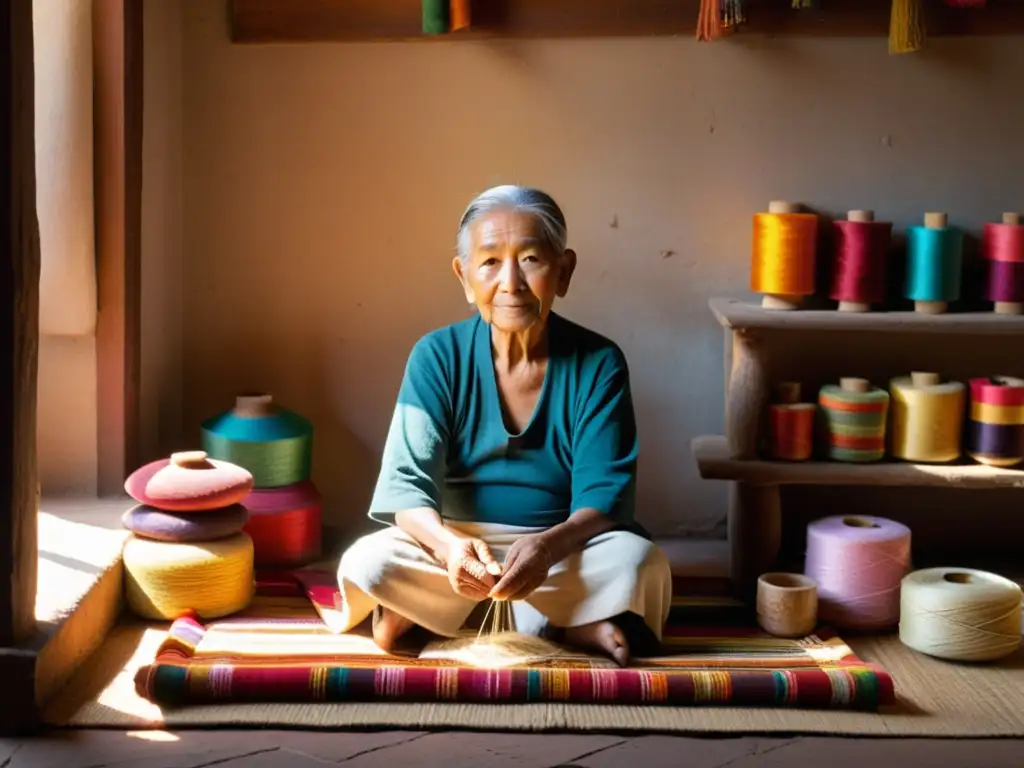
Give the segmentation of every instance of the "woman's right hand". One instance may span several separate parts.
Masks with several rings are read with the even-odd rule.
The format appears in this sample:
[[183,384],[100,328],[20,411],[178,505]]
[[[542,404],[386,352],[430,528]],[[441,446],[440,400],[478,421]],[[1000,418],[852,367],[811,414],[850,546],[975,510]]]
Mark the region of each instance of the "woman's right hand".
[[445,561],[449,581],[454,591],[461,596],[478,601],[485,600],[502,572],[501,565],[497,562],[484,541],[473,538],[459,538],[446,546]]

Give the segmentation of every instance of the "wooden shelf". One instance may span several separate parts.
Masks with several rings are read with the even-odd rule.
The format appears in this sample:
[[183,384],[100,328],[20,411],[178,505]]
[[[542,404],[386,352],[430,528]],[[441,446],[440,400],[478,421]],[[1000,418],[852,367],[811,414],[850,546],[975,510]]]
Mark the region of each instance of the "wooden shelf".
[[[230,0],[231,41],[238,43],[263,43],[398,40],[459,40],[494,37],[596,37],[694,35],[701,0],[474,0],[472,7],[473,30],[446,35],[423,35],[421,27],[421,0]],[[849,37],[888,36],[891,0],[830,0],[823,9],[794,10],[790,0],[747,0],[748,23],[739,29],[738,35],[767,35]],[[938,0],[926,0],[926,28],[929,36],[957,35],[1024,34],[1024,5],[1013,0],[991,0],[985,9],[953,9]]]
[[1024,335],[1024,316],[998,315],[993,312],[955,312],[937,315],[929,315],[909,311],[853,313],[834,310],[767,310],[756,304],[731,299],[713,298],[708,304],[723,328],[734,330],[761,329],[765,330],[838,331],[994,335]]
[[1024,470],[999,469],[977,464],[937,465],[915,464],[886,461],[869,464],[855,464],[836,462],[784,462],[732,459],[726,438],[721,436],[702,436],[694,439],[691,445],[702,478],[745,482],[756,485],[802,484],[809,485],[921,486],[972,489],[1024,488]]

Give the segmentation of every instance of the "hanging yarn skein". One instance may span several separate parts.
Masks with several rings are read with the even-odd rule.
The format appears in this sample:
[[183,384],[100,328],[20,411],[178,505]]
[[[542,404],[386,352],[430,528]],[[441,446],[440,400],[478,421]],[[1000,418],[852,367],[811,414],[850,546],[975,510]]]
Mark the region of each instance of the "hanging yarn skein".
[[942,383],[939,374],[928,372],[914,372],[909,376],[893,378],[890,383],[891,439],[891,455],[905,461],[927,463],[942,463],[957,460],[961,454],[961,439],[966,400],[966,388],[963,383],[954,381]]
[[988,378],[974,378],[969,381],[971,400],[967,434],[967,453],[976,462],[994,467],[1009,468],[1024,462],[1024,379],[1002,376]]
[[996,314],[1024,315],[1024,230],[1019,213],[1003,213],[1002,223],[986,223],[983,228],[982,252],[987,268],[987,278],[985,290],[985,299],[993,303]]
[[274,404],[272,395],[259,393],[238,395],[233,411],[207,419],[201,426],[204,449],[213,458],[237,464],[252,473],[255,488],[280,487],[307,480],[310,475],[313,434],[312,424],[302,416]]
[[817,408],[815,404],[799,402],[801,395],[801,385],[797,382],[782,382],[777,388],[777,403],[769,406],[769,440],[768,451],[771,458],[786,461],[806,461],[813,455],[815,417]]
[[842,378],[839,385],[825,385],[820,389],[818,401],[827,454],[833,460],[847,462],[871,462],[880,460],[885,456],[886,429],[890,396],[885,390],[873,386],[864,378]]
[[254,489],[242,502],[250,513],[244,529],[253,540],[256,566],[296,567],[307,564],[320,557],[322,542],[322,496],[312,482],[305,481],[285,487],[269,489]]
[[907,268],[905,297],[914,301],[916,312],[927,314],[941,314],[947,311],[949,303],[960,298],[963,260],[963,236],[960,230],[947,226],[947,216],[943,213],[925,213],[923,226],[913,226],[907,228]]
[[840,629],[861,630],[881,630],[895,627],[900,617],[900,583],[910,569],[911,532],[905,525],[883,518],[871,516],[832,516],[813,521],[807,528],[805,574],[818,585],[819,620]]
[[954,661],[979,662],[1000,660],[1015,652],[1021,646],[1022,590],[1018,584],[999,575],[973,569],[955,568],[930,568],[909,573],[902,582],[899,636],[902,643],[913,650],[935,657]]
[[833,222],[835,238],[834,267],[830,298],[838,302],[838,311],[851,312],[869,312],[873,304],[884,303],[886,283],[886,258],[891,238],[892,222],[875,222],[873,210],[854,210],[847,213],[847,220],[837,220]]
[[798,212],[798,206],[784,201],[772,201],[768,212],[754,214],[750,288],[754,292],[763,294],[762,305],[766,309],[789,310],[799,309],[805,296],[815,293],[815,275],[818,217],[814,214]]
[[888,45],[890,54],[898,54],[918,51],[924,47],[926,40],[926,34],[923,19],[922,6],[922,0],[893,0],[891,10],[889,37]]

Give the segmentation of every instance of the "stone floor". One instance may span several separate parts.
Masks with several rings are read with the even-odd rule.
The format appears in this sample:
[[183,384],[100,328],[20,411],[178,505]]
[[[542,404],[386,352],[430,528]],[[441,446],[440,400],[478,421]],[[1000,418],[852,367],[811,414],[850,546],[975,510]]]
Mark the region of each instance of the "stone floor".
[[156,732],[66,731],[34,739],[0,740],[0,768],[104,768],[111,766],[158,768],[309,768],[340,763],[349,768],[380,766],[419,768],[618,768],[625,765],[646,768],[775,768],[819,765],[828,768],[860,768],[894,766],[913,768],[1019,768],[1024,765],[1024,740],[958,740],[787,738],[689,738],[685,737],[455,732],[426,733],[397,731],[366,733],[341,733],[278,731],[212,731]]

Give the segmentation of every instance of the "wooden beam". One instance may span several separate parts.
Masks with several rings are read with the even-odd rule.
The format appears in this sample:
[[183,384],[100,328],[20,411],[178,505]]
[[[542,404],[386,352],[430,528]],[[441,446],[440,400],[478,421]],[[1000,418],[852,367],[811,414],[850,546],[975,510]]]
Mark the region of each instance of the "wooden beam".
[[32,0],[9,0],[0,12],[3,26],[0,83],[6,108],[1,119],[2,179],[4,199],[0,206],[0,239],[5,253],[0,259],[0,459],[0,648],[19,645],[34,635],[37,574],[37,523],[38,497],[36,451],[36,415],[39,320],[40,247],[36,209]]
[[142,0],[93,0],[95,203],[98,288],[97,359],[98,431],[97,435],[98,491],[100,496],[122,495],[124,479],[138,464],[140,364],[141,288],[141,221],[143,56]]
[[[370,40],[421,40],[442,41],[494,37],[518,38],[612,36],[694,35],[701,0],[474,0],[472,10],[473,29],[448,35],[423,35],[421,27],[421,0],[230,0],[231,38],[237,43],[314,42]],[[892,0],[831,0],[817,9],[793,10],[791,0],[747,0],[747,24],[739,29],[739,35],[753,34],[840,37],[888,36]],[[929,36],[1007,34],[1024,34],[1024,5],[1013,0],[991,0],[985,9],[953,9],[940,0],[926,0],[926,25]]]

